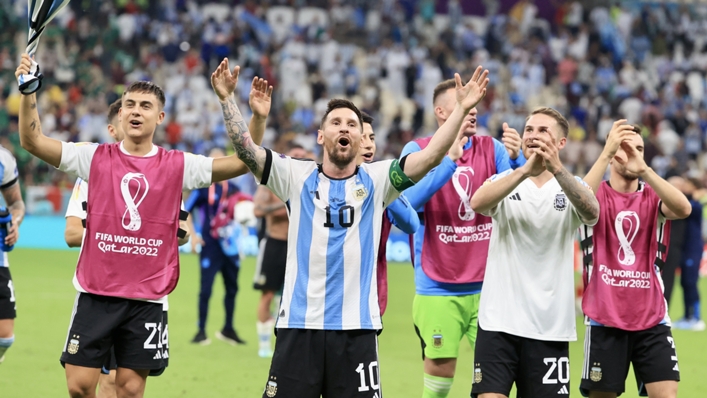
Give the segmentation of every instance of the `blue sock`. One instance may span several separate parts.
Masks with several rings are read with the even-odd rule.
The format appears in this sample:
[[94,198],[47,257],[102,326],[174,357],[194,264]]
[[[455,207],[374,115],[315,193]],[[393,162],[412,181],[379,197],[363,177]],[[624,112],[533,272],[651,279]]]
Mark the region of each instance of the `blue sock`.
[[0,338],[0,359],[2,359],[3,358],[5,353],[10,347],[13,343],[15,339],[13,335],[12,337],[8,338]]

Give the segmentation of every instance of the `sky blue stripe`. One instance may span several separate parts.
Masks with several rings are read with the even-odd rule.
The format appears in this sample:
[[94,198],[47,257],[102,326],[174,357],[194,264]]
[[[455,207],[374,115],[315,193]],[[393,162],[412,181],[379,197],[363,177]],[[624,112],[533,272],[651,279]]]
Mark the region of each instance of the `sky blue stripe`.
[[348,228],[341,225],[340,221],[351,222],[352,211],[342,210],[346,203],[346,180],[330,180],[328,201],[330,209],[332,227],[329,231],[326,260],[326,285],[324,318],[325,328],[342,329],[344,282],[344,257],[348,254],[344,250],[344,245]]
[[[359,173],[360,182],[364,185],[368,193],[361,208],[362,213],[359,228],[360,249],[361,257],[360,286],[360,320],[362,329],[372,329],[373,327],[369,303],[369,299],[373,277],[374,264],[377,260],[374,257],[373,227],[375,207],[374,199],[375,195],[375,189],[372,179],[361,169]],[[380,242],[375,242],[376,246]],[[381,223],[382,219],[377,222]]]
[[[5,264],[5,257],[1,251],[0,253],[0,267],[7,267],[8,265],[9,264]],[[5,176],[4,175],[5,166],[1,161],[0,163],[0,179]],[[3,204],[6,208],[7,206],[7,205],[3,199]]]
[[318,187],[318,170],[314,170],[305,182],[300,195],[300,222],[298,228],[296,252],[298,268],[295,278],[294,288],[290,308],[289,325],[304,325],[307,308],[307,290],[309,278],[309,267],[310,249],[312,242],[312,221],[315,209],[314,204],[314,193]]

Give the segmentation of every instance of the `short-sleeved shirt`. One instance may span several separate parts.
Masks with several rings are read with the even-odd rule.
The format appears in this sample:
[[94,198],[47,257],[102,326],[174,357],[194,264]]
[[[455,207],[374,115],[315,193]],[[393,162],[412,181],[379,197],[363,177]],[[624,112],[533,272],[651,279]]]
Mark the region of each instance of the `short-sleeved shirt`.
[[[420,295],[443,296],[459,296],[479,293],[483,282],[461,283],[455,284],[436,281],[427,275],[422,266],[422,251],[424,246],[425,228],[420,228],[414,235],[414,262],[416,293]],[[424,212],[424,204],[450,180],[459,166],[447,156],[443,159],[442,163],[434,168],[420,181],[413,187],[405,191],[405,195],[409,198],[411,203],[423,203],[417,210],[420,214]],[[515,161],[510,158],[504,145],[493,137],[495,174],[501,173],[512,168],[515,169],[525,163],[525,159],[521,153]],[[419,143],[411,140],[403,149],[401,157],[421,150]],[[472,147],[474,141],[470,139],[463,148],[465,152]],[[471,253],[471,255],[479,255],[479,253]]]
[[[90,172],[93,156],[98,146],[91,143],[70,143],[62,142],[62,155],[60,164],[58,168],[60,170],[79,177],[86,181],[90,181]],[[213,159],[203,156],[184,152],[184,167],[183,188],[188,190],[207,187],[211,184]],[[153,145],[152,149],[145,157],[157,155],[158,147]],[[120,149],[127,154],[121,141]]]
[[[75,184],[65,217],[74,216],[85,220],[86,214],[81,203],[88,200],[88,188],[87,181],[89,177],[91,164],[94,154],[98,146],[91,143],[70,143],[62,142],[62,158],[58,169],[80,177]],[[185,159],[184,166],[183,189],[193,189],[207,187],[211,184],[213,159],[184,152]],[[78,292],[87,292],[79,283],[75,274],[72,282]],[[167,295],[159,300],[148,300],[164,304],[166,310]],[[144,156],[154,156],[157,152],[157,146],[153,146],[152,150]],[[127,154],[121,142],[120,149]]]
[[287,204],[289,215],[288,248],[285,281],[277,323],[277,328],[293,328],[335,330],[382,329],[378,300],[376,273],[378,245],[385,207],[398,197],[399,193],[390,181],[390,173],[394,160],[376,162],[359,166],[353,175],[338,180],[325,175],[320,165],[312,161],[295,159],[268,150],[261,183]]
[[[0,147],[0,189],[5,189],[12,186],[18,182],[18,173],[16,160],[12,154],[8,150],[1,146]],[[7,252],[2,252],[2,256],[0,256],[0,267],[9,267]]]
[[[65,218],[72,217],[77,217],[85,221],[87,214],[83,207],[83,203],[88,201],[88,183],[80,178],[78,178],[75,183],[72,193],[68,203]],[[167,296],[159,300],[154,300],[154,302],[162,303],[164,312],[168,310],[168,305]],[[85,292],[81,287],[76,278],[75,273],[73,282],[78,291]],[[182,202],[181,208],[184,209],[184,203]]]
[[[480,300],[479,324],[484,330],[501,332],[532,339],[547,341],[576,341],[574,286],[574,242],[583,221],[555,178],[538,187],[530,178],[522,182],[488,214],[493,221],[486,272]],[[493,177],[489,180],[502,178],[510,174],[510,170]],[[587,225],[595,225],[597,220],[593,220]]]

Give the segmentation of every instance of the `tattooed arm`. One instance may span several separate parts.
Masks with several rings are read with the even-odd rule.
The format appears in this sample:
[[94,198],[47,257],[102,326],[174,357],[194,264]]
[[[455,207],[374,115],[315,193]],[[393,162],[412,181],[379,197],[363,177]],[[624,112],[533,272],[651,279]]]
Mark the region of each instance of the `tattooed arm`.
[[[62,153],[62,145],[60,141],[45,136],[42,132],[37,107],[37,100],[35,94],[21,96],[19,115],[19,124],[20,142],[22,147],[33,155],[55,167],[59,167]],[[29,56],[23,54],[21,63],[18,67],[15,73],[17,77],[23,74],[29,74],[31,62]]]
[[563,165],[559,156],[559,151],[566,141],[566,137],[558,137],[558,133],[553,128],[537,135],[533,142],[538,146],[530,157],[538,156],[542,160],[546,170],[553,174],[562,188],[565,194],[575,209],[583,223],[590,225],[594,225],[598,219],[599,215],[599,205],[594,193],[589,185],[582,180],[573,176]]
[[[268,81],[254,76],[249,97],[249,104],[253,112],[248,129],[251,135],[252,141],[256,144],[261,144],[265,130],[267,117],[270,111],[272,91],[273,87],[268,85]],[[249,169],[239,158],[236,154],[231,156],[214,159],[212,169],[212,182],[216,182],[233,178],[248,173]]]
[[[238,108],[235,97],[232,95],[221,102],[224,120],[228,135],[238,157],[246,166],[259,180],[261,179],[266,158],[266,152],[262,147],[254,143],[249,131],[248,126]],[[214,169],[214,180],[216,180],[216,169]]]
[[584,223],[591,224],[599,218],[599,204],[593,192],[590,187],[573,176],[567,169],[563,167],[554,175],[556,179],[571,203]]
[[[237,84],[240,67],[236,66],[231,73],[228,64],[228,60],[224,59],[211,76],[212,86],[219,99],[222,109],[226,130],[238,157],[253,174],[261,180],[266,159],[266,151],[253,141],[247,124],[238,108],[236,100],[233,94]],[[212,180],[217,182],[221,167],[215,159]],[[224,159],[218,162],[223,163]]]

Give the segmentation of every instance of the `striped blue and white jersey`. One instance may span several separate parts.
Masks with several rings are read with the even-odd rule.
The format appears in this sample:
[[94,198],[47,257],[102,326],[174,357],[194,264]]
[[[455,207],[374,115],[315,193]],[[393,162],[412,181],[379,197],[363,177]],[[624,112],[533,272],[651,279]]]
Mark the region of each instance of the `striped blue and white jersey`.
[[328,178],[315,161],[295,159],[267,150],[267,158],[261,182],[287,204],[289,213],[288,250],[284,287],[277,322],[277,328],[292,328],[333,330],[382,329],[379,307],[376,275],[378,243],[380,239],[382,220],[386,206],[398,197],[399,193],[391,183],[389,175],[393,160],[362,164],[351,177],[340,179]]
[[[4,147],[0,146],[0,190],[3,190],[12,186],[18,183],[18,172],[16,160],[12,153]],[[0,252],[0,267],[9,267],[7,252]]]

